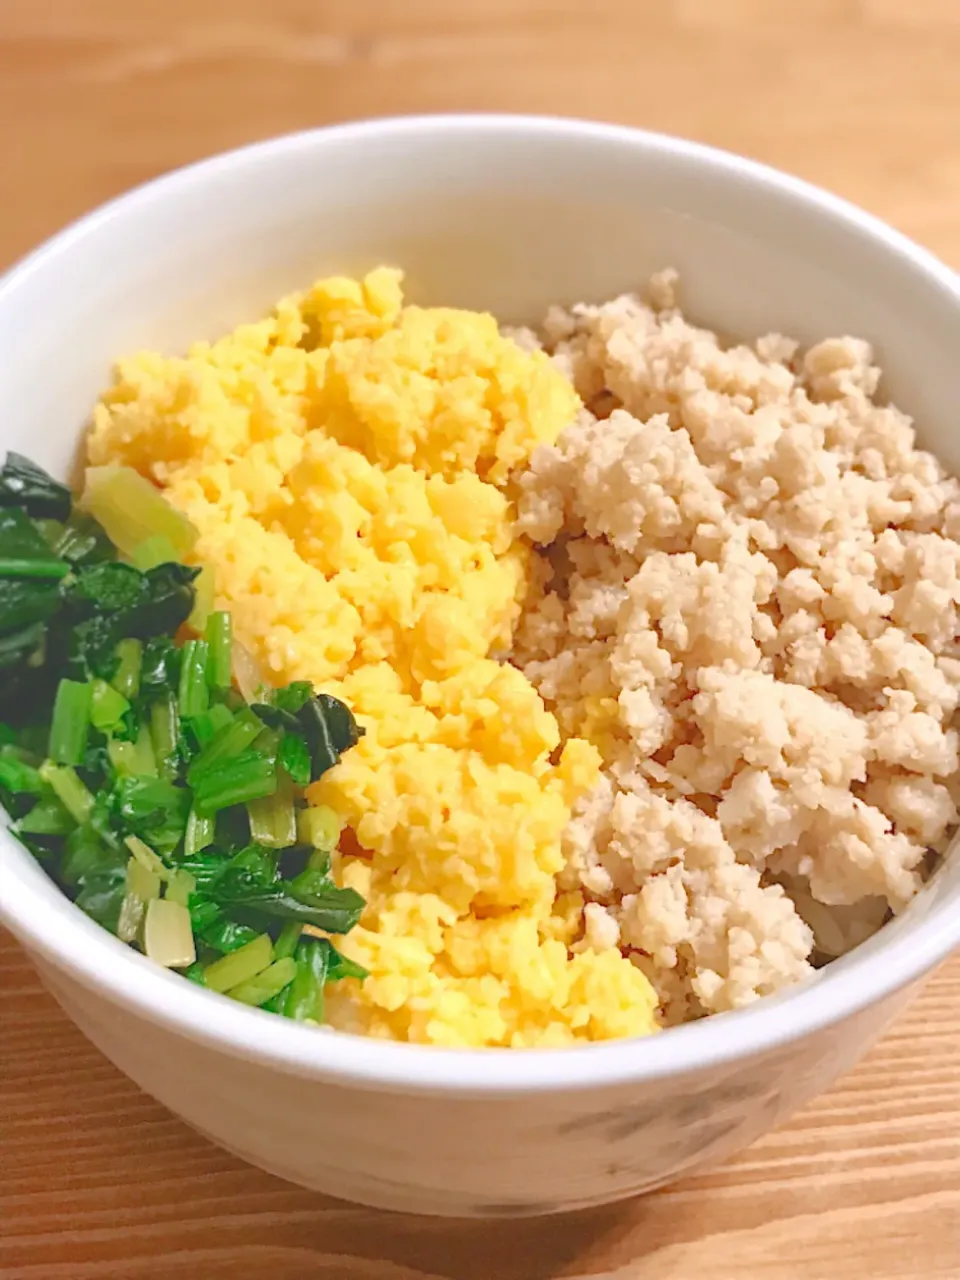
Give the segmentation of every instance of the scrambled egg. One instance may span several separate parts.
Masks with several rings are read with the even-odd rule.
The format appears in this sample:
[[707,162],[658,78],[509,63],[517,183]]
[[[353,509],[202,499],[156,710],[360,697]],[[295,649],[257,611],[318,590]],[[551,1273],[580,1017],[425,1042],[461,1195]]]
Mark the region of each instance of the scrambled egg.
[[579,895],[557,895],[562,833],[574,802],[598,777],[599,755],[588,742],[572,738],[561,750],[558,726],[525,676],[492,656],[507,648],[527,589],[529,549],[515,532],[511,476],[540,443],[552,443],[580,406],[572,388],[541,353],[525,353],[485,314],[403,306],[400,273],[381,268],[362,280],[331,279],[280,303],[269,318],[175,359],[145,352],[120,364],[115,384],[97,408],[88,450],[91,463],[123,462],[152,477],[199,528],[197,557],[215,568],[219,606],[231,608],[237,633],[278,683],[303,678],[347,701],[367,731],[359,745],[312,789],[311,800],[335,807],[352,832],[339,874],[369,899],[362,923],[342,942],[343,950],[370,970],[368,980],[341,983],[328,1002],[333,1025],[376,1036],[449,1045],[549,1045],[648,1033],[656,1028],[656,995],[639,969],[615,950],[596,953],[580,943],[584,905]]

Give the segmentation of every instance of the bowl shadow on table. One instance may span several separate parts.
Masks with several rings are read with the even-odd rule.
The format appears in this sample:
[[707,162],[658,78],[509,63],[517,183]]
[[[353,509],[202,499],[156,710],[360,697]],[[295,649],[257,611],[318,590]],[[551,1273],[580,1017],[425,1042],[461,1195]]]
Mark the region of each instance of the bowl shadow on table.
[[[238,1252],[218,1270],[219,1259],[197,1260],[207,1280],[246,1280],[268,1274],[275,1280],[305,1280],[306,1276],[336,1280],[560,1280],[564,1277],[583,1277],[631,1263],[636,1266],[661,1250],[697,1235],[696,1223],[688,1218],[687,1206],[678,1203],[673,1191],[682,1190],[683,1184],[638,1198],[566,1214],[512,1219],[452,1219],[393,1213],[363,1207],[293,1186],[247,1166],[234,1166],[234,1157],[218,1152],[221,1172],[242,1178],[250,1194],[284,1205],[278,1212],[287,1224],[268,1234],[256,1228],[231,1235]],[[124,1280],[164,1280],[166,1262],[156,1268],[124,1270]],[[191,1251],[192,1239],[178,1239],[175,1227],[166,1239],[167,1258]]]
[[[328,1225],[316,1234],[324,1253],[342,1247],[357,1268],[343,1273],[353,1280],[385,1280],[394,1273],[383,1265],[389,1263],[404,1280],[504,1280],[543,1280],[592,1274],[596,1265],[606,1270],[630,1261],[634,1263],[668,1245],[686,1238],[693,1228],[685,1225],[672,1198],[654,1193],[639,1199],[547,1218],[454,1221],[373,1212],[364,1223]],[[324,1204],[332,1208],[336,1202],[327,1199]]]

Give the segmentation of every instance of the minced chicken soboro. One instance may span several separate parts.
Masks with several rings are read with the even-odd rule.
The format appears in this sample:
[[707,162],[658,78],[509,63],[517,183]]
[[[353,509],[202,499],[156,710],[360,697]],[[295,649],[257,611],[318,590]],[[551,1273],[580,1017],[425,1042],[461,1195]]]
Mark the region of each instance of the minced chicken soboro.
[[960,486],[914,445],[909,419],[875,400],[878,377],[868,345],[844,337],[807,351],[777,335],[731,350],[681,317],[671,272],[654,279],[649,296],[550,312],[542,331],[502,331],[489,315],[403,306],[400,272],[380,268],[361,281],[333,278],[279,304],[270,317],[178,358],[146,353],[124,361],[95,415],[90,462],[125,462],[153,479],[200,530],[196,558],[213,567],[219,600],[271,681],[311,680],[350,704],[367,735],[313,790],[310,800],[332,806],[347,824],[337,874],[369,899],[363,921],[339,945],[371,974],[328,994],[331,1025],[376,1036],[449,1045],[543,1046],[627,1036],[745,1004],[795,981],[863,939],[913,896],[956,821],[957,734],[950,726],[960,691],[955,609],[960,598]]

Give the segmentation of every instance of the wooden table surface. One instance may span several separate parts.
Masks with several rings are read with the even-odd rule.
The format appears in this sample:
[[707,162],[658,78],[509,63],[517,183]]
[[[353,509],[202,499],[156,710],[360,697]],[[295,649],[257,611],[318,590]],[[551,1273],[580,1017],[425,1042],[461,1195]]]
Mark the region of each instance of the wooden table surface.
[[[0,0],[0,266],[91,206],[174,165],[274,133],[354,117],[423,110],[498,109],[574,114],[650,126],[735,149],[808,177],[860,202],[960,266],[960,0],[351,0]],[[0,1274],[7,1280],[150,1280],[189,1275],[200,1280],[361,1280],[695,1280],[837,1280],[960,1277],[960,958],[945,967],[866,1063],[798,1118],[725,1167],[629,1205],[548,1222],[462,1225],[375,1214],[292,1188],[217,1151],[129,1084],[64,1019],[11,940],[0,945],[0,1120],[2,1127]]]

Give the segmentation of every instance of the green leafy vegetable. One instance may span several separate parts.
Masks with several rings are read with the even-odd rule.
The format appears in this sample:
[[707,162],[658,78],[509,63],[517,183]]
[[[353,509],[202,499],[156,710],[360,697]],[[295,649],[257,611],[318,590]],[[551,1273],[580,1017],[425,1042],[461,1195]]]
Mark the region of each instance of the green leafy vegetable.
[[63,521],[68,520],[72,507],[72,497],[68,487],[54,480],[42,469],[21,454],[10,451],[0,472],[0,507],[20,507],[33,519],[48,518]]
[[120,911],[125,895],[125,877],[121,868],[109,868],[85,877],[74,900],[85,913],[110,931],[116,933],[118,925]]
[[227,690],[231,684],[232,625],[229,613],[220,611],[211,613],[206,622],[205,637],[209,647],[208,662],[208,681],[212,689]]
[[232,999],[254,1006],[262,1005],[279,995],[294,979],[297,969],[296,962],[291,958],[276,961],[261,973],[230,989],[228,993]]
[[93,807],[91,819],[95,828],[105,840],[136,835],[158,852],[174,852],[183,841],[192,799],[188,790],[164,779],[131,776],[119,778],[111,789],[99,793]]
[[138,569],[147,570],[163,563],[177,561],[177,555],[176,550],[169,538],[162,534],[157,534],[149,537],[135,549],[131,557],[133,563]]
[[288,892],[282,883],[269,887],[231,885],[220,889],[227,907],[248,914],[252,913],[283,921],[292,919],[332,933],[346,933],[358,922],[364,906],[364,900],[354,890],[336,887],[332,882],[324,894],[314,894],[311,900],[305,900]]
[[277,787],[277,773],[275,761],[252,750],[248,750],[216,767],[206,770],[192,783],[195,807],[199,815],[209,817],[226,808],[242,804],[273,794]]
[[94,806],[94,798],[72,767],[60,766],[47,762],[41,768],[39,772],[41,779],[49,785],[76,822],[85,823]]
[[328,976],[331,946],[323,939],[305,938],[298,945],[296,951],[296,972],[288,990],[282,1010],[285,1016],[300,1021],[309,1019],[318,1022],[323,1022],[323,991]]
[[37,641],[15,640],[15,634],[49,621],[61,607],[60,582],[70,565],[54,556],[42,535],[22,509],[0,509],[0,633],[12,640],[12,652],[32,650]]
[[145,725],[139,725],[135,742],[114,737],[108,742],[106,752],[108,760],[117,777],[128,777],[141,778],[158,776],[155,756],[151,737]]
[[164,635],[150,637],[143,646],[140,670],[140,683],[145,694],[157,694],[176,693],[179,685],[181,662],[181,652],[171,638]]
[[47,536],[54,554],[76,566],[116,559],[116,550],[99,524],[90,516],[76,511],[65,524],[55,523]]
[[191,911],[195,932],[205,945],[221,954],[228,954],[247,944],[258,935],[254,928],[228,919],[221,915],[207,923],[201,928],[196,926],[196,919]]
[[368,970],[356,962],[343,955],[330,943],[332,953],[328,970],[328,981],[338,981],[346,979],[353,979],[362,980],[369,976]]
[[[18,665],[25,665],[29,668],[37,666],[42,662],[46,635],[45,621],[37,620],[26,625],[0,634],[0,668],[7,668]],[[0,579],[0,616],[2,616],[5,595],[4,588],[4,581]],[[5,705],[11,702],[9,697],[4,699]]]
[[349,709],[341,702],[330,695],[321,693],[308,700],[304,705],[298,717],[303,727],[312,762],[314,776],[318,777],[338,763],[342,754],[357,743],[362,733]]
[[80,765],[84,761],[91,718],[92,696],[92,686],[88,683],[79,683],[63,678],[59,683],[54,703],[48,755],[56,763],[68,765]]
[[206,680],[208,648],[205,642],[198,640],[190,640],[183,647],[181,654],[181,661],[179,685],[179,698],[181,714],[186,717],[197,717],[209,708],[209,692]]
[[196,541],[196,531],[187,519],[169,505],[154,485],[128,466],[88,467],[81,504],[102,526],[122,554],[131,555],[149,538],[158,535],[166,537],[174,548],[178,557],[189,555]]
[[168,898],[153,898],[147,905],[144,924],[144,949],[148,958],[165,967],[187,967],[195,961],[196,951],[189,914],[186,907]]
[[[339,762],[341,755],[357,743],[364,733],[345,704],[328,694],[314,694],[310,686],[299,681],[281,690],[272,691],[267,702],[254,704],[253,709],[266,725],[284,733],[285,738],[297,739],[309,758],[311,779],[316,779]],[[293,767],[290,775],[303,777],[302,752],[301,747],[292,742],[286,749]]]
[[264,971],[273,962],[273,949],[271,941],[267,933],[255,937],[229,954],[207,966],[204,974],[205,984],[211,989],[224,992]]
[[294,716],[304,707],[313,695],[313,688],[308,682],[302,681],[292,682],[286,686],[270,691],[268,701],[270,705],[281,711]]
[[249,802],[247,807],[251,836],[255,842],[270,848],[283,849],[295,845],[297,840],[297,827],[294,784],[291,778],[282,770],[277,770],[277,786],[272,794]]
[[295,954],[297,944],[301,936],[303,926],[296,922],[289,922],[281,929],[274,946],[274,954],[277,959],[286,958]]
[[262,732],[264,725],[251,709],[243,709],[236,717],[230,716],[229,720],[204,745],[191,764],[188,773],[190,784],[196,786],[202,778],[241,756],[249,749]]
[[[364,974],[324,937],[306,936],[304,928],[343,934],[355,925],[365,904],[359,895],[334,883],[329,868],[341,825],[331,810],[306,808],[302,790],[339,760],[362,734],[346,705],[302,682],[263,692],[254,707],[231,684],[235,655],[230,614],[213,609],[213,574],[177,562],[195,544],[196,532],[145,479],[126,468],[90,469],[84,511],[73,511],[69,491],[26,460],[11,454],[0,475],[0,799],[13,819],[13,829],[72,900],[105,928],[203,986],[298,1019],[320,1021],[325,983]],[[179,645],[182,627],[201,633]]]
[[172,694],[168,693],[153,703],[151,708],[150,727],[151,739],[159,774],[168,779],[174,779],[178,776],[180,757],[179,713],[177,701]]
[[196,809],[192,807],[184,834],[184,852],[187,857],[191,857],[207,848],[213,841],[215,837],[215,819],[211,816],[202,816],[197,813]]
[[35,768],[17,759],[3,756],[0,760],[0,788],[12,795],[26,794],[39,796],[43,793],[44,787],[40,774]]
[[278,755],[278,762],[297,786],[306,786],[311,780],[311,762],[310,753],[304,739],[297,733],[285,732],[281,740]]
[[310,924],[331,933],[346,933],[356,924],[365,904],[361,896],[352,890],[338,887],[329,876],[329,872],[317,873],[305,871],[293,879],[285,879],[279,874],[277,856],[257,845],[250,845],[227,861],[215,853],[184,859],[182,866],[194,876],[198,889],[191,901],[191,907],[207,900],[229,918],[247,923],[256,923],[256,918]]
[[76,822],[62,804],[55,796],[41,798],[30,810],[27,814],[16,823],[16,831],[21,834],[43,836],[66,836],[76,827]]
[[21,559],[9,557],[0,557],[0,574],[9,577],[53,579],[58,580],[69,575],[70,567],[65,561],[54,559],[45,560],[35,559]]
[[121,729],[130,710],[130,702],[119,692],[103,680],[95,679],[92,684],[90,716],[93,727],[100,732],[106,734],[117,732]]
[[108,562],[83,569],[78,573],[67,593],[67,598],[81,608],[89,606],[107,612],[128,615],[142,602],[144,591],[144,575],[130,564]]
[[140,689],[143,654],[143,645],[139,639],[127,638],[120,641],[116,647],[116,664],[112,679],[113,687],[128,699],[136,697]]
[[[0,577],[0,622],[5,636],[45,623],[54,616],[60,605],[60,598],[56,582],[49,580],[28,580]],[[14,648],[30,648],[25,644],[17,644]]]
[[[341,824],[335,812],[326,806],[312,806],[299,812],[298,818],[298,835],[301,841],[322,854],[326,864],[329,865],[329,852],[338,845],[341,834]],[[315,861],[311,856],[311,865],[321,865]]]
[[148,570],[145,576],[144,599],[130,625],[130,633],[146,638],[159,634],[174,633],[188,618],[193,606],[193,594],[192,585],[200,573],[199,569],[177,563],[165,563]]
[[187,620],[193,604],[192,584],[199,570],[180,564],[162,564],[143,572],[130,565],[119,562],[98,564],[80,570],[65,592],[65,599],[77,619],[92,615],[109,622],[118,640],[127,637],[146,639],[161,634],[173,633]]

